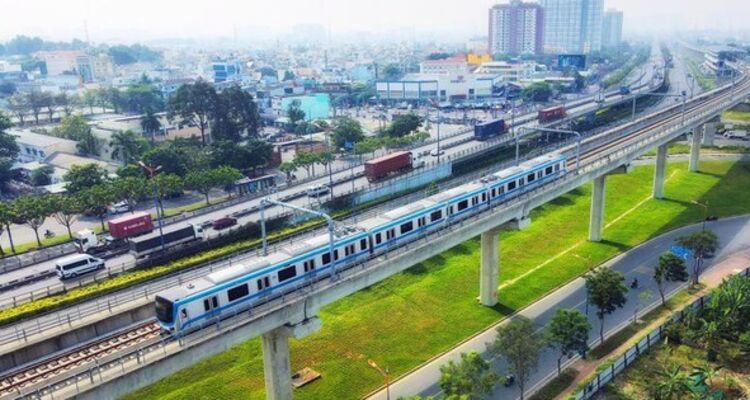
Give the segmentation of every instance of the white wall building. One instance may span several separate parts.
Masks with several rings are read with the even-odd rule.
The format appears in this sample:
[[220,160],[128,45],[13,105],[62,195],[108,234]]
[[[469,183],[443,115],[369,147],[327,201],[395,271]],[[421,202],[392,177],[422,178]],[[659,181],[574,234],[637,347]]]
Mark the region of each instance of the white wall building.
[[540,0],[544,16],[544,53],[559,54],[563,53],[584,54],[601,50],[602,44],[603,4],[604,0]]
[[494,5],[489,11],[489,23],[488,50],[490,54],[538,54],[542,52],[544,26],[543,21],[543,9],[537,3],[524,3],[519,0],[513,0],[508,4]]
[[26,130],[21,131],[10,131],[9,133],[16,137],[16,142],[19,148],[18,161],[22,163],[26,163],[34,161],[42,161],[55,152],[60,152],[75,153],[77,150],[77,143],[72,140],[34,133]]
[[479,68],[474,72],[482,74],[488,74],[498,76],[504,81],[518,82],[522,80],[526,80],[533,79],[537,75],[538,65],[532,62],[524,63],[511,63],[500,61],[494,61],[481,64]]
[[605,12],[603,19],[602,38],[602,47],[617,47],[622,41],[623,19],[623,12],[614,9],[610,9]]
[[465,58],[461,57],[452,57],[452,58],[433,60],[426,60],[420,63],[420,73],[425,74],[460,74],[469,72],[469,67]]
[[379,99],[390,101],[425,101],[429,99],[434,99],[440,101],[453,101],[472,100],[490,97],[495,86],[501,84],[502,80],[499,76],[490,74],[410,74],[398,81],[376,81],[376,90]]

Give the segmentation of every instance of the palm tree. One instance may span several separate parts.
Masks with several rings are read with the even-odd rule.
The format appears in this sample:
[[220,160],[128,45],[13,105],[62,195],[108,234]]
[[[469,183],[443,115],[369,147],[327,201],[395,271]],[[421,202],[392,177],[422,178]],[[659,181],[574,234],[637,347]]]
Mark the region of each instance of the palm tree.
[[110,146],[112,149],[112,157],[121,161],[126,165],[131,163],[145,152],[144,140],[130,130],[115,132],[111,137]]
[[666,369],[658,373],[660,378],[653,390],[654,391],[653,395],[656,400],[664,400],[681,399],[691,392],[690,385],[690,379],[682,370],[680,366],[676,365],[670,369]]
[[161,128],[161,124],[158,118],[154,114],[151,110],[147,110],[144,116],[141,120],[141,126],[143,133],[149,135],[153,144],[155,135]]

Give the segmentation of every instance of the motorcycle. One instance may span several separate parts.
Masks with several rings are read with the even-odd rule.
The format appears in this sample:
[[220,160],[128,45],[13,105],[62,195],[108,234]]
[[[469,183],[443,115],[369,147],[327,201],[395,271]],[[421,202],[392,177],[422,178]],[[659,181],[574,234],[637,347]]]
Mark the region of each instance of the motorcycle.
[[46,239],[50,239],[54,237],[55,237],[55,233],[47,229],[44,234],[44,235]]
[[636,277],[631,283],[630,287],[632,288],[630,289],[634,289],[638,288],[639,284],[638,280]]

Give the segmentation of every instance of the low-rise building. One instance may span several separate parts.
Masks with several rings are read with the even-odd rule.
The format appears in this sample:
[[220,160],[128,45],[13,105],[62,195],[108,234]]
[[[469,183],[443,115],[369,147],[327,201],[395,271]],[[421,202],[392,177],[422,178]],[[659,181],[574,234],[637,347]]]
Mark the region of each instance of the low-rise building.
[[499,75],[503,81],[517,82],[535,78],[538,72],[542,72],[542,74],[547,67],[540,66],[533,62],[525,63],[510,63],[502,61],[494,61],[482,63],[476,71],[477,73]]
[[37,161],[42,161],[55,152],[64,152],[75,153],[77,150],[77,141],[34,133],[28,130],[20,130],[18,131],[10,131],[9,133],[16,137],[16,142],[19,148],[18,161],[22,163]]
[[469,66],[467,60],[461,56],[435,60],[426,60],[420,63],[420,73],[425,74],[463,74],[469,72]]
[[473,100],[491,97],[497,87],[502,86],[502,80],[498,75],[490,74],[450,74],[441,73],[437,74],[408,74],[403,79],[396,81],[376,81],[376,89],[379,100],[388,101],[422,102],[432,98],[439,101],[454,101]]

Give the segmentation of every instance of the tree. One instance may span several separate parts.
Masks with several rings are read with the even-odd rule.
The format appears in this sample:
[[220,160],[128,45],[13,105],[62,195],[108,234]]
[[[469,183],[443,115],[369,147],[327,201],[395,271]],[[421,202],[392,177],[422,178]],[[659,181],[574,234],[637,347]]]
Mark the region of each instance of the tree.
[[88,107],[90,111],[90,114],[93,114],[93,107],[99,104],[99,91],[92,89],[88,89],[84,91],[82,99],[82,103]]
[[541,102],[547,102],[552,95],[552,91],[550,85],[546,82],[536,82],[523,89],[521,95],[525,101]]
[[15,137],[7,133],[6,130],[12,126],[10,120],[0,111],[0,191],[5,183],[11,179],[11,174],[10,172],[14,162],[20,150],[15,140]]
[[220,166],[212,171],[213,176],[215,184],[224,188],[225,192],[227,192],[230,196],[235,187],[235,182],[238,180],[243,178],[244,176],[238,169],[228,166]]
[[77,193],[89,188],[100,185],[106,181],[108,173],[105,169],[93,163],[82,165],[73,165],[63,178],[66,183],[66,190],[71,193]]
[[258,133],[260,117],[257,106],[251,94],[243,90],[240,86],[234,85],[224,90],[218,94],[212,115],[212,134],[215,139],[220,139],[236,141],[240,140],[245,136],[256,137]]
[[348,116],[346,116],[336,118],[333,122],[331,140],[336,148],[341,148],[349,146],[352,148],[365,137],[360,122]]
[[44,97],[44,107],[46,108],[48,115],[48,120],[50,123],[53,122],[53,118],[55,113],[58,109],[58,103],[53,95],[47,93],[43,93]]
[[545,345],[544,340],[542,335],[536,331],[532,321],[524,317],[517,317],[497,329],[497,336],[495,340],[488,345],[488,349],[492,354],[501,356],[505,358],[508,364],[509,371],[515,376],[519,386],[521,400],[523,400],[525,391],[525,386],[533,372],[537,370],[540,354],[542,349]]
[[112,134],[109,145],[112,149],[111,154],[112,157],[121,161],[126,165],[137,161],[149,148],[148,142],[141,136],[134,133],[134,131],[126,130],[124,131],[118,131]]
[[654,271],[654,278],[662,301],[662,305],[666,304],[664,288],[666,282],[685,281],[688,277],[687,269],[684,260],[671,252],[667,252],[660,255],[658,264]]
[[297,166],[293,163],[295,162],[290,162],[286,161],[288,162],[282,162],[279,167],[279,170],[285,174],[286,176],[287,181],[290,181],[293,173],[297,168]]
[[600,322],[600,341],[604,344],[604,322],[605,316],[611,314],[618,308],[622,308],[627,301],[626,294],[628,290],[623,283],[625,278],[623,274],[608,268],[600,268],[586,275],[586,286],[588,298],[590,303],[597,307],[597,316]]
[[453,398],[452,396],[469,400],[478,400],[490,393],[494,385],[498,382],[499,378],[491,369],[490,363],[485,360],[476,352],[473,351],[469,353],[460,353],[461,360],[457,363],[452,360],[448,363],[440,367],[441,376],[440,379],[440,387],[447,398]]
[[92,132],[91,128],[88,123],[82,115],[64,116],[60,125],[53,130],[54,134],[61,137],[76,141],[78,151],[85,155],[93,155],[97,156],[100,154],[99,147],[99,140]]
[[693,268],[691,277],[693,286],[698,284],[704,260],[712,255],[718,247],[718,237],[711,231],[703,231],[683,236],[677,239],[677,244],[691,251],[693,260]]
[[164,215],[164,209],[163,200],[168,197],[173,196],[176,194],[181,194],[184,188],[184,182],[179,176],[172,174],[161,173],[152,178],[151,184],[156,186],[157,199],[162,215]]
[[249,161],[249,166],[254,172],[257,168],[266,167],[271,162],[273,153],[273,146],[266,141],[255,139],[249,139],[244,147],[248,153]]
[[201,133],[201,138],[203,145],[207,145],[206,133],[211,115],[217,102],[217,94],[213,86],[209,83],[203,80],[199,80],[193,84],[187,84],[180,86],[176,92],[170,98],[168,104],[168,119],[179,118],[180,124],[197,126]]
[[127,202],[132,213],[134,213],[137,203],[148,195],[150,189],[147,183],[146,178],[141,176],[142,177],[131,177],[119,178],[111,182],[111,186],[116,200],[123,200]]
[[152,149],[148,151],[143,155],[142,160],[149,165],[158,165],[162,167],[162,173],[173,174],[180,176],[184,176],[187,172],[187,161],[184,159],[182,154],[172,147],[161,146]]
[[79,105],[80,101],[79,97],[76,95],[69,95],[63,92],[54,97],[54,102],[57,107],[62,110],[67,117],[71,116],[75,108]]
[[151,110],[147,110],[140,123],[143,133],[151,136],[153,145],[153,138],[156,133],[160,131],[161,128],[161,124],[159,120]]
[[54,167],[49,165],[45,165],[36,169],[31,173],[30,177],[30,181],[33,186],[43,186],[51,184],[52,181],[51,176],[54,172]]
[[423,118],[413,113],[406,114],[397,116],[390,125],[386,128],[384,132],[387,136],[394,137],[402,137],[414,132],[420,128],[424,122]]
[[317,161],[318,156],[314,153],[301,151],[297,153],[296,152],[293,162],[296,166],[304,168],[306,170],[308,177],[315,175],[314,165]]
[[398,64],[392,63],[384,66],[382,73],[382,77],[384,80],[395,81],[401,78],[403,74],[402,70]]
[[194,190],[204,195],[206,200],[206,204],[210,204],[209,196],[210,190],[219,185],[215,180],[215,175],[214,170],[199,170],[197,171],[193,171],[188,173],[185,178],[185,184],[187,188]]
[[[12,203],[8,202],[0,202],[0,234],[2,234],[2,229],[4,229],[8,234],[11,251],[15,254],[15,249],[10,226],[16,219],[15,214],[15,209]],[[2,251],[2,246],[0,246],[0,251]]]
[[100,184],[88,187],[80,196],[83,202],[82,207],[90,213],[97,216],[100,220],[102,230],[105,230],[105,226],[104,221],[108,213],[108,206],[116,199],[115,194],[111,186],[103,184]]
[[41,247],[42,243],[39,236],[38,231],[45,221],[48,216],[53,212],[52,205],[48,197],[40,196],[23,196],[13,200],[13,206],[16,211],[16,215],[20,221],[28,226],[34,231],[38,246]]
[[19,125],[24,125],[26,116],[30,111],[30,107],[27,100],[27,96],[20,94],[15,94],[8,99],[8,108],[13,115],[15,115],[19,122]]
[[296,131],[296,129],[300,122],[304,120],[306,116],[305,112],[302,110],[297,102],[293,102],[288,105],[287,111],[287,116],[289,120],[289,124],[288,131],[292,132]]
[[39,116],[46,103],[47,96],[41,92],[37,91],[32,91],[27,93],[25,103],[26,103],[34,118],[36,124],[39,124]]
[[58,223],[66,227],[69,237],[72,238],[71,224],[77,219],[78,215],[84,211],[83,202],[78,195],[67,195],[63,196],[55,196],[51,198],[52,206],[54,212],[53,216]]
[[546,337],[548,346],[556,350],[560,355],[557,360],[558,376],[561,372],[561,362],[564,357],[572,357],[575,353],[584,354],[588,349],[589,332],[592,328],[585,314],[576,309],[557,309],[555,314],[546,327]]

